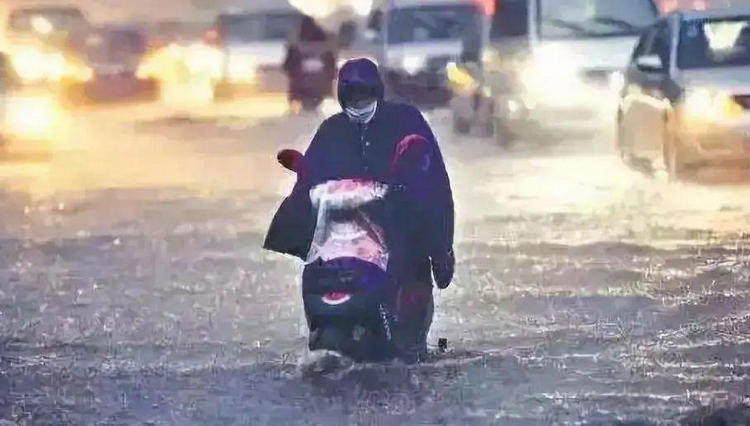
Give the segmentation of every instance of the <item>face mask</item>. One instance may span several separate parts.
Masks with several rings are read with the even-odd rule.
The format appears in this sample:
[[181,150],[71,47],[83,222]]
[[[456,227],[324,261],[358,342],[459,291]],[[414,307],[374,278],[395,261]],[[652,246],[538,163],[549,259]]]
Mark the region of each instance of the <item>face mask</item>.
[[367,123],[372,119],[376,111],[377,105],[377,101],[373,101],[372,103],[364,107],[360,108],[346,107],[344,110],[346,114],[350,119],[351,121],[362,124]]

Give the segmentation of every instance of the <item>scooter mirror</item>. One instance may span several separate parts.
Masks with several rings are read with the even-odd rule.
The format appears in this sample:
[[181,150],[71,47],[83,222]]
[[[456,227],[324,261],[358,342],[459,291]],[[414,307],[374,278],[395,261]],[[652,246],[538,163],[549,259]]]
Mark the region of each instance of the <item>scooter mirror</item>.
[[277,154],[277,159],[280,164],[285,168],[291,171],[296,172],[298,171],[298,168],[301,163],[303,158],[303,154],[296,150],[290,149],[284,149]]

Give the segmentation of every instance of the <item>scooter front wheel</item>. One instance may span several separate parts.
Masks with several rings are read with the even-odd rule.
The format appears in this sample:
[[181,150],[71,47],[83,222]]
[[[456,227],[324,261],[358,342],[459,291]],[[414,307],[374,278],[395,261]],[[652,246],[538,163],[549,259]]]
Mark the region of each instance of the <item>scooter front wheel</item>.
[[315,331],[314,337],[310,340],[310,350],[328,350],[337,352],[357,362],[370,361],[381,361],[394,358],[395,354],[391,344],[382,336],[367,327],[357,326],[344,328],[333,326],[327,326]]
[[311,342],[311,349],[315,350],[320,349],[330,350],[339,352],[343,352],[346,346],[346,342],[349,336],[347,334],[344,330],[338,327],[325,327],[318,331],[313,342]]

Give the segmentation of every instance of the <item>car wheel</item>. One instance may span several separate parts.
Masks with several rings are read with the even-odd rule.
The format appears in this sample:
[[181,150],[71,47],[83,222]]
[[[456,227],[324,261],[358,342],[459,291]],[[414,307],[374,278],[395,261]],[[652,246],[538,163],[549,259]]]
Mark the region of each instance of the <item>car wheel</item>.
[[663,151],[664,167],[668,175],[670,181],[678,181],[684,177],[686,166],[680,152],[679,143],[671,136],[667,133],[663,146]]

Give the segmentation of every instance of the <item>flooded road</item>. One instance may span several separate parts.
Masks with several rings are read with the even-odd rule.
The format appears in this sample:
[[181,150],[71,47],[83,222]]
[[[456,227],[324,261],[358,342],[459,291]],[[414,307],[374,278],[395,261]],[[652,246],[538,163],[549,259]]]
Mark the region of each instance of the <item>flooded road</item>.
[[450,350],[421,365],[345,365],[328,374],[309,374],[305,323],[300,301],[298,261],[260,250],[265,226],[293,180],[275,162],[275,152],[283,147],[304,148],[321,117],[286,115],[282,100],[269,98],[258,108],[245,103],[186,110],[140,105],[87,111],[72,118],[51,159],[0,162],[0,418],[20,425],[77,424],[229,425],[430,424],[493,425],[602,424],[689,424],[713,407],[742,424],[750,424],[750,414],[742,407],[750,401],[750,179],[743,171],[704,170],[687,183],[669,183],[661,176],[650,177],[622,165],[606,138],[522,143],[506,151],[485,140],[452,137],[444,110],[430,113],[451,173],[457,205],[457,277],[450,289],[436,293],[436,317],[428,342],[447,337]]

